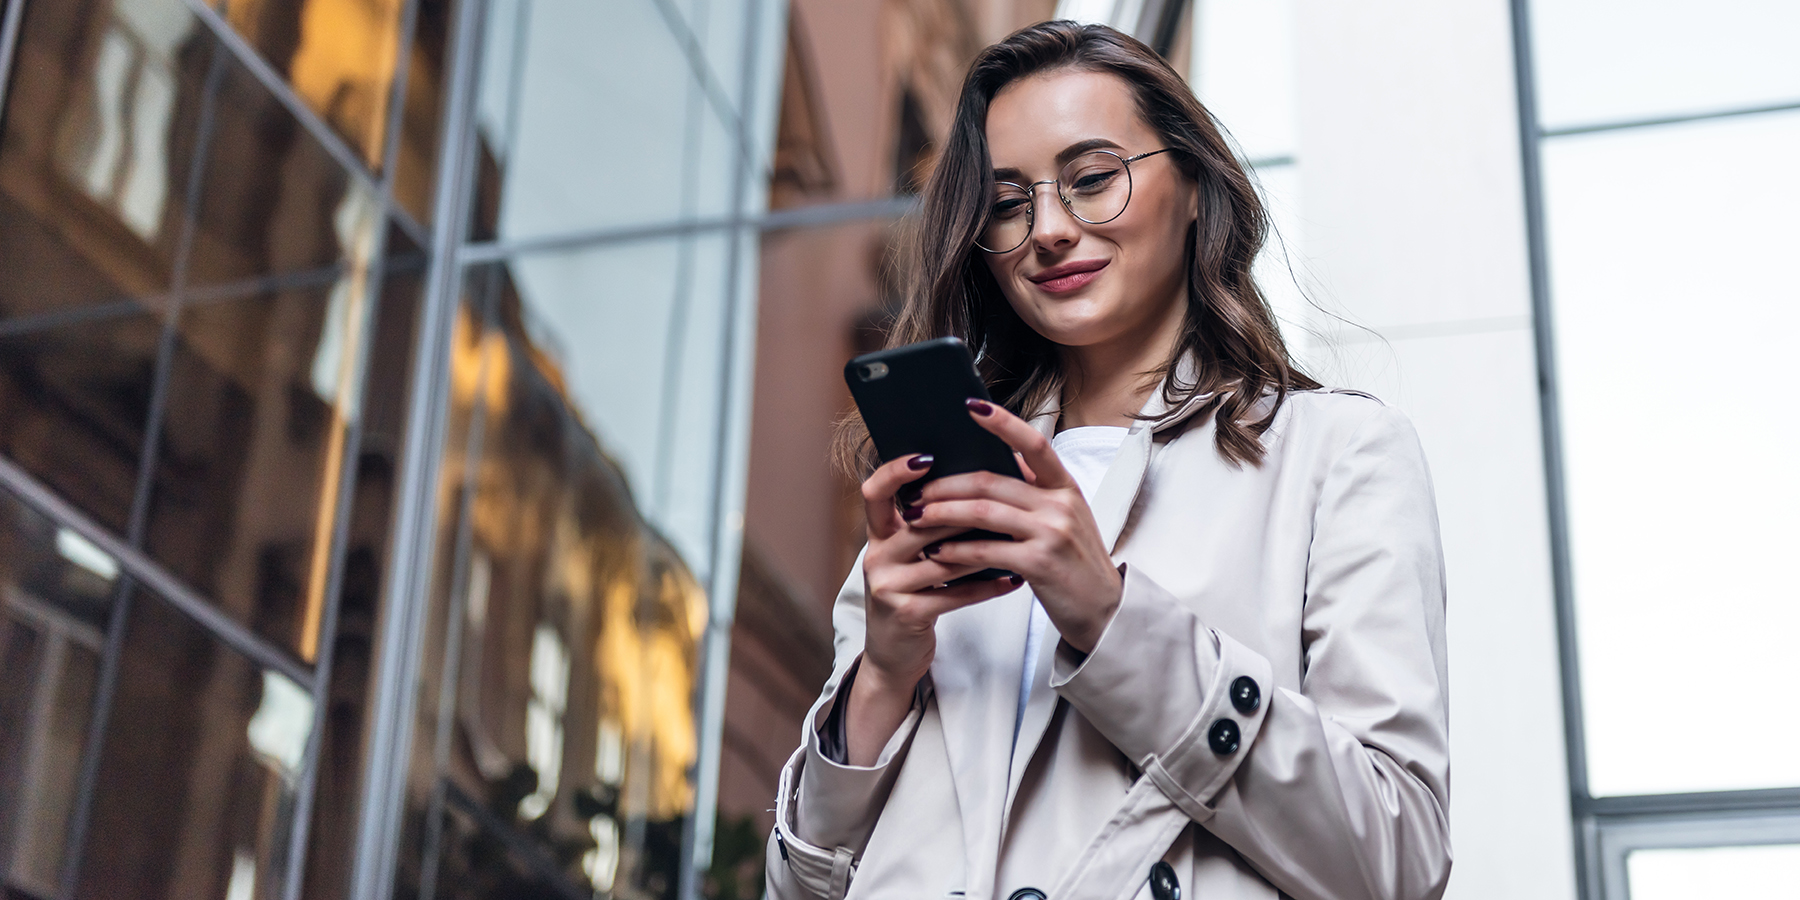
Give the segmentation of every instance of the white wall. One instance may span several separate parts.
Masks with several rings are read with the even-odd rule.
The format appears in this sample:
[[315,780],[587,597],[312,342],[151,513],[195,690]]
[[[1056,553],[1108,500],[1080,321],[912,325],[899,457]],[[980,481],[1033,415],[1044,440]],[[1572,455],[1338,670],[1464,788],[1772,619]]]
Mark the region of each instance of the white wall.
[[1381,334],[1340,333],[1335,353],[1314,354],[1328,380],[1371,391],[1412,416],[1434,469],[1449,576],[1449,638],[1452,714],[1452,818],[1456,857],[1449,898],[1574,898],[1573,858],[1536,382],[1509,7],[1505,0],[1371,0],[1361,3],[1293,0],[1298,135],[1297,244],[1315,297],[1323,306]]

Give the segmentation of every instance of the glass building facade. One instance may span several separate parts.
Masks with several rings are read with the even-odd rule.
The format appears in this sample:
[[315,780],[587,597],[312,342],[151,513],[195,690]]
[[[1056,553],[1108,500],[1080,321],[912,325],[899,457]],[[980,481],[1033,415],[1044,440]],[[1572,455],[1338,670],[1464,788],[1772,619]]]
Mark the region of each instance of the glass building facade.
[[758,243],[781,72],[785,7],[774,0],[632,0],[603,4],[530,0],[21,0],[7,4],[0,34],[0,266],[0,889],[6,897],[668,897],[701,892],[711,845],[725,654],[736,588]]

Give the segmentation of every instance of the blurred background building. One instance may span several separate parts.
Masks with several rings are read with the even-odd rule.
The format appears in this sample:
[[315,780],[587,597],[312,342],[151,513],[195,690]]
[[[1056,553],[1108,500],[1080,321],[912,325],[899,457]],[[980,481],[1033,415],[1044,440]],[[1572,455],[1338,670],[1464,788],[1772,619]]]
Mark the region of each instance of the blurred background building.
[[7,898],[757,897],[774,778],[831,663],[829,604],[862,539],[854,487],[825,464],[848,355],[878,343],[894,296],[889,245],[947,127],[968,60],[1018,26],[1058,15],[1113,23],[1162,50],[1231,133],[1269,199],[1279,234],[1259,265],[1291,343],[1325,381],[1370,390],[1412,415],[1434,466],[1449,566],[1456,899],[1777,896],[1800,881],[1800,600],[1784,561],[1800,538],[1800,405],[1781,395],[1800,299],[1789,264],[1800,241],[1800,7],[1780,0],[1377,0],[190,0],[8,0],[0,29],[0,889]]

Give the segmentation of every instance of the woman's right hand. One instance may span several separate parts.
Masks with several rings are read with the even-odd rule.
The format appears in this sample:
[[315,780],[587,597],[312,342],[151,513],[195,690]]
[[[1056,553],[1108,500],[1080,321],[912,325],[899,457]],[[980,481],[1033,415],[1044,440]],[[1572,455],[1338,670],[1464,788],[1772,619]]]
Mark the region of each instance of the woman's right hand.
[[1017,578],[983,579],[947,588],[942,585],[978,570],[974,567],[947,565],[923,557],[924,548],[964,530],[956,527],[912,528],[896,499],[903,487],[927,474],[933,461],[929,454],[900,457],[881,466],[862,483],[868,539],[863,561],[866,615],[865,649],[851,691],[845,720],[849,764],[871,766],[910,710],[916,686],[929,669],[935,653],[935,622],[944,613],[1010,592],[1021,584]]

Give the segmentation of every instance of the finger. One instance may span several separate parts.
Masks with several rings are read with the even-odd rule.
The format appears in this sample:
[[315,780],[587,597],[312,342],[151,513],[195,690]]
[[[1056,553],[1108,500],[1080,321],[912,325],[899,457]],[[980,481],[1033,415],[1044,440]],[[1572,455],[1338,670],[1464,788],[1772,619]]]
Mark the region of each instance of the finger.
[[1029,424],[998,405],[972,397],[967,403],[972,418],[985,429],[998,436],[1017,452],[1036,476],[1036,485],[1055,489],[1075,484],[1055,454],[1049,439]]
[[939,561],[921,556],[917,561],[896,566],[888,572],[880,589],[890,595],[910,595],[939,588],[948,583],[989,567]]
[[976,571],[988,568],[997,568],[1020,573],[1031,568],[1031,551],[1022,543],[1010,541],[981,540],[943,542],[929,548],[928,560],[934,563]]
[[1022,455],[1014,451],[1015,460],[1019,467],[1026,483],[1035,485],[1037,481],[1035,473],[1031,468]]
[[1007,594],[1019,588],[1024,581],[1017,576],[985,579],[964,584],[922,592],[918,595],[922,605],[921,611],[934,617]]
[[912,523],[881,540],[878,546],[872,545],[870,553],[877,554],[879,558],[897,563],[906,563],[918,558],[925,547],[933,543],[947,539],[969,529],[956,527],[920,527]]
[[983,471],[976,471],[937,479],[925,486],[915,506],[922,509],[926,505],[950,500],[973,499],[989,499],[1026,509],[1040,508],[1047,497],[1046,489],[1030,485],[1016,478]]
[[1043,521],[1056,514],[1052,512],[1033,512],[1005,503],[983,498],[936,501],[921,507],[921,514],[913,523],[915,527],[936,529],[951,528],[960,531],[980,529],[1006,534],[1017,540],[1026,540],[1043,528],[1054,528],[1058,523]]
[[899,457],[879,467],[862,483],[861,490],[864,502],[866,522],[871,541],[888,537],[901,529],[902,523],[894,502],[895,493],[904,485],[916,480],[928,472],[934,459],[929,453]]

